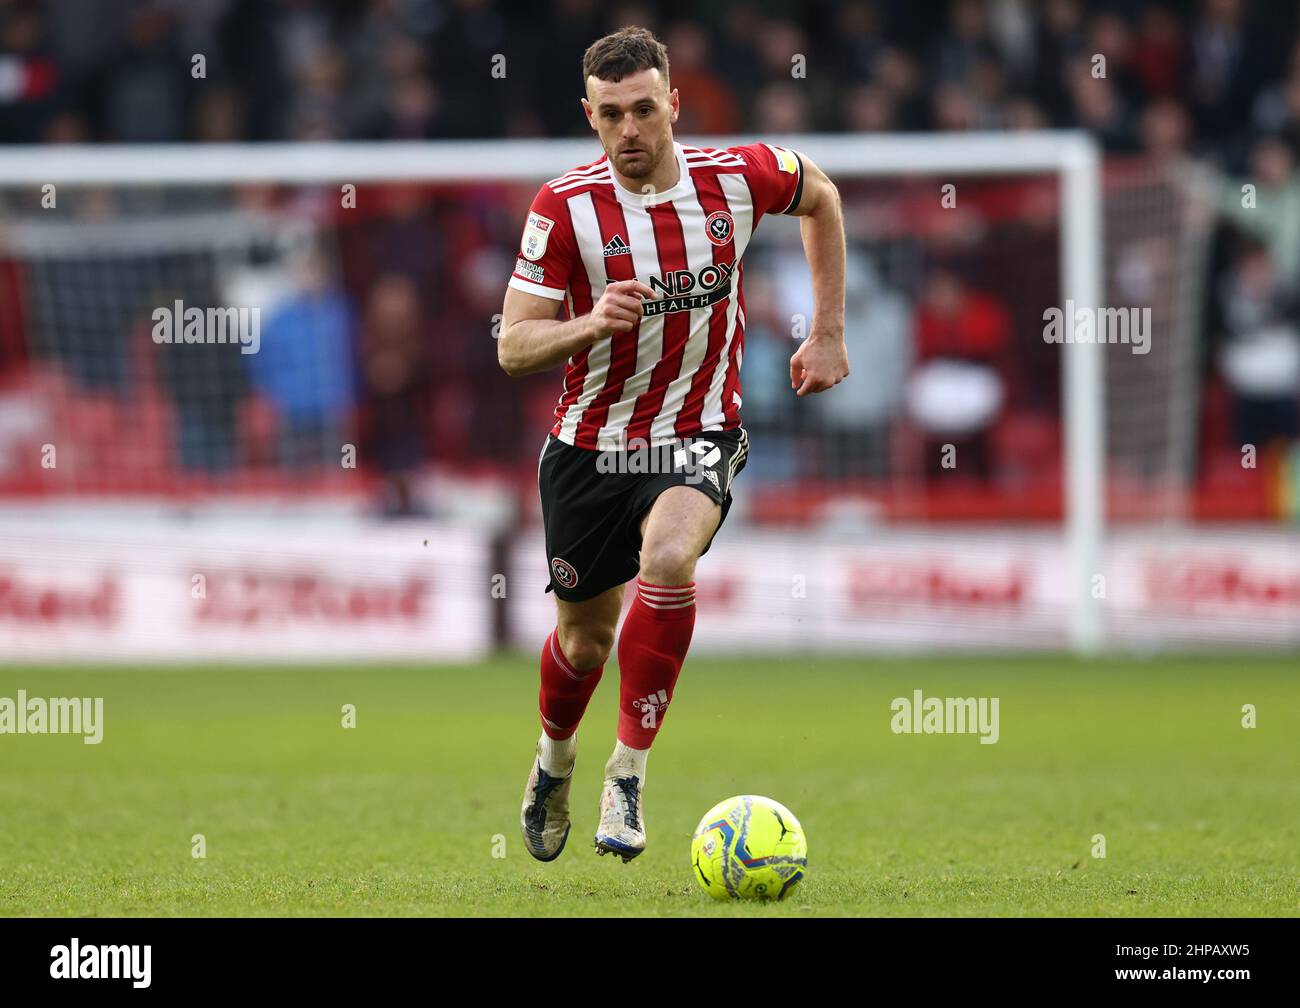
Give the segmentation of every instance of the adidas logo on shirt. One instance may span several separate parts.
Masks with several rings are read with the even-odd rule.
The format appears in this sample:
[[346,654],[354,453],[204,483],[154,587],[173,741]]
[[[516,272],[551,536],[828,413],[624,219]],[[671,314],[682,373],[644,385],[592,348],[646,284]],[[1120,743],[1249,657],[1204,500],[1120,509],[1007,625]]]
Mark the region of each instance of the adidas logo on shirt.
[[603,255],[606,257],[616,256],[630,253],[630,247],[619,233],[615,233],[608,243],[603,246]]

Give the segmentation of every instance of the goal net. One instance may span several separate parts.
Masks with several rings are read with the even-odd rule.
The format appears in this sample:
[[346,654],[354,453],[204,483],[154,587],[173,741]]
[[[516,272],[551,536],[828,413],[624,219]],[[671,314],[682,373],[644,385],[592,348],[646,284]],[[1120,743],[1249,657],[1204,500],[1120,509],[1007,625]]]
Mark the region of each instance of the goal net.
[[[812,290],[796,223],[765,220],[745,257],[744,416],[754,444],[728,532],[718,538],[715,583],[701,565],[701,598],[713,593],[729,639],[800,647],[808,635],[829,648],[1023,645],[1092,651],[1105,644],[1234,638],[1250,610],[1209,612],[1193,604],[1198,570],[1165,580],[1158,540],[1185,560],[1187,523],[1196,516],[1206,225],[1163,169],[1145,161],[1102,163],[1091,141],[1077,134],[777,138],[812,157],[839,185],[849,241],[846,332],[853,374],[831,393],[797,401],[788,391],[788,361],[812,320]],[[306,505],[337,499],[373,513],[415,517],[442,510],[460,486],[485,486],[518,510],[507,550],[515,583],[506,634],[525,645],[551,617],[538,544],[533,466],[559,388],[553,374],[511,381],[495,365],[500,305],[526,208],[539,183],[593,157],[589,142],[513,141],[490,143],[37,150],[0,154],[0,494],[6,500],[176,499],[214,505],[269,496]],[[1251,554],[1269,579],[1266,542]]]

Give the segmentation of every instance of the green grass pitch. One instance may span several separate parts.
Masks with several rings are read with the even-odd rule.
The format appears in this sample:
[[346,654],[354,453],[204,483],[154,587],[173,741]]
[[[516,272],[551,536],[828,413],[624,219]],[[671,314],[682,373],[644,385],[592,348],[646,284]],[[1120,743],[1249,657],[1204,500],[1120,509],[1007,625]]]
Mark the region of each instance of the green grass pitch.
[[[1300,676],[1294,658],[1240,656],[1079,661],[1051,657],[689,660],[649,765],[645,803],[650,846],[641,858],[627,865],[592,851],[601,770],[613,740],[618,677],[612,661],[580,732],[572,835],[558,862],[536,864],[521,846],[517,812],[537,733],[535,660],[528,655],[463,666],[91,668],[0,668],[0,696],[103,696],[105,737],[98,747],[73,736],[0,736],[0,915],[1288,915],[1300,915]],[[769,794],[794,809],[808,833],[810,873],[786,903],[765,905],[713,903],[695,886],[688,863],[690,832],[710,805],[735,793]],[[982,746],[975,735],[896,735],[890,731],[890,701],[918,689],[928,696],[999,696],[1000,741]],[[1242,705],[1256,705],[1257,727],[1242,727]],[[356,728],[341,727],[343,704],[356,706]],[[192,835],[204,834],[206,858],[192,857]],[[1092,857],[1095,834],[1105,835],[1105,859]]]

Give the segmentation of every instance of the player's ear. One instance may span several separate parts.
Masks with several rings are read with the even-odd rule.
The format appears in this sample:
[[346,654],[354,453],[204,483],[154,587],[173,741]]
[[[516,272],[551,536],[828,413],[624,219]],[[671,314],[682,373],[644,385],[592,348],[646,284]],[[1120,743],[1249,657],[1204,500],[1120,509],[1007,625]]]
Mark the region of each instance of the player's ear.
[[591,129],[596,130],[592,108],[588,100],[585,97],[580,99],[580,103]]
[[672,110],[670,120],[670,124],[675,124],[678,120],[680,105],[678,92],[675,88],[671,90],[669,97]]

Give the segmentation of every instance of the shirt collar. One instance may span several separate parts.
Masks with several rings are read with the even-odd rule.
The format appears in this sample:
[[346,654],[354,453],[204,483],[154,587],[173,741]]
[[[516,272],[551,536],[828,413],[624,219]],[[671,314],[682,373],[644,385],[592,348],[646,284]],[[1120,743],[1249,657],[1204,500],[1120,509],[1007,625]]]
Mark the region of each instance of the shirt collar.
[[644,207],[655,206],[675,200],[687,192],[691,184],[689,169],[682,145],[674,140],[673,147],[679,166],[679,178],[676,184],[669,189],[651,196],[645,196],[628,190],[612,175],[613,169],[611,163],[611,179],[619,202],[628,207]]

